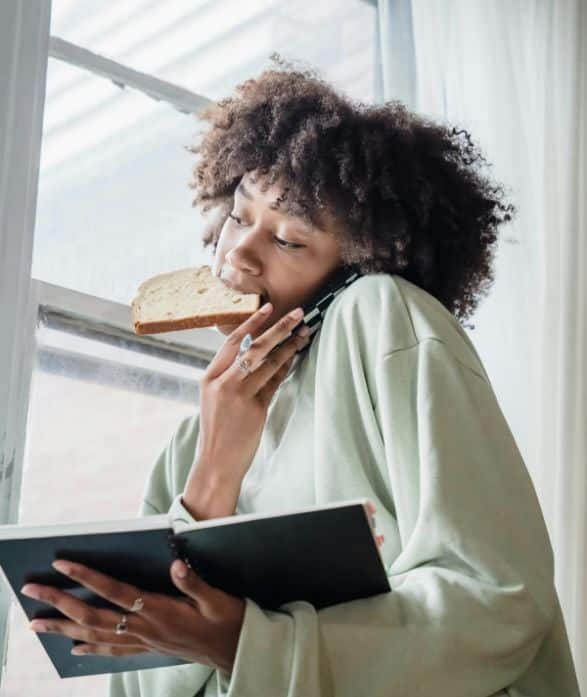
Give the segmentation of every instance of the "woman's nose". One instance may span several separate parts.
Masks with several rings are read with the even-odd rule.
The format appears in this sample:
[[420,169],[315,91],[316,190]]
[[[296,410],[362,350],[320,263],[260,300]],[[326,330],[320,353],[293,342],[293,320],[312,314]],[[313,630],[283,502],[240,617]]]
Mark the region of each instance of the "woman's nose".
[[255,260],[257,256],[254,249],[251,245],[243,247],[241,243],[239,243],[238,247],[233,247],[227,254],[225,258],[231,268],[238,272],[250,275],[254,275],[256,269],[258,265]]

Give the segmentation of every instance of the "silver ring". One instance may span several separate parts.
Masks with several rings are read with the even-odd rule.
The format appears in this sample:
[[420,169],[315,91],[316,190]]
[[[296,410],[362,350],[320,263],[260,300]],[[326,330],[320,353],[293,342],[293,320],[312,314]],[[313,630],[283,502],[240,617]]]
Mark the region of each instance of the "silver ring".
[[248,376],[251,372],[249,368],[251,362],[247,359],[243,359],[239,357],[237,357],[236,362],[238,366],[241,370],[243,372]]
[[128,631],[127,620],[127,616],[126,614],[122,614],[120,622],[117,623],[115,628],[115,632],[117,635],[126,633]]
[[251,373],[250,367],[251,361],[247,359],[243,358],[243,356],[247,351],[252,343],[252,336],[249,332],[242,340],[239,347],[239,352],[237,357],[236,362],[240,370],[247,376]]
[[137,612],[143,609],[144,607],[144,603],[143,598],[139,597],[134,600],[134,601],[131,608],[130,609],[131,612]]

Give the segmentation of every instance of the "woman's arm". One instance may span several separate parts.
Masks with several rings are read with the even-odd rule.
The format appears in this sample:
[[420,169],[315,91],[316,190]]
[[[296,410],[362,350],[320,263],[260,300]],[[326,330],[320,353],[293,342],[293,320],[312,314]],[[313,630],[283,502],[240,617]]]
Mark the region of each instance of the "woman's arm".
[[213,461],[200,457],[193,465],[181,498],[181,503],[194,520],[203,520],[234,515],[239,497],[242,481],[241,477],[226,477],[218,474],[218,469]]

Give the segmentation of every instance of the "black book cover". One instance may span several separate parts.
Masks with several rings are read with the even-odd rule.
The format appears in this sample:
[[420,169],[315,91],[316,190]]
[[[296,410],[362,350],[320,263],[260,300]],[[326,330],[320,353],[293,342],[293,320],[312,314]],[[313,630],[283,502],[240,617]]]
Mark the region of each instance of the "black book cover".
[[[98,522],[53,525],[49,536],[45,526],[0,526],[0,565],[16,597],[29,619],[63,616],[56,608],[21,594],[19,589],[28,582],[53,585],[95,606],[122,610],[52,568],[51,563],[58,558],[79,562],[146,591],[180,595],[170,576],[169,567],[176,556],[182,557],[209,583],[233,595],[250,598],[269,611],[293,600],[305,600],[319,608],[391,591],[364,503],[368,500],[361,499],[283,513],[241,515],[204,521],[193,528],[175,533],[167,516],[152,516],[134,521],[118,521],[120,529],[111,529],[117,521],[106,523],[102,532]],[[76,641],[62,635],[38,633],[38,637],[61,678],[186,664],[184,659],[153,653],[122,656],[71,655],[70,650]]]

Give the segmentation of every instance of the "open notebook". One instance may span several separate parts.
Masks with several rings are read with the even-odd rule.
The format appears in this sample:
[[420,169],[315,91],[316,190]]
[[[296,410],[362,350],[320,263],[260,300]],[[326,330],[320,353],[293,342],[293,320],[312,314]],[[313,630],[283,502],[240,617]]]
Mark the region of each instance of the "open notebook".
[[[355,499],[278,513],[239,515],[213,519],[175,529],[168,514],[156,515],[127,520],[32,526],[9,525],[0,527],[0,566],[18,601],[29,619],[64,616],[54,607],[20,594],[20,588],[28,582],[54,585],[93,605],[121,610],[52,568],[50,563],[58,558],[79,562],[146,591],[180,595],[170,577],[169,567],[176,557],[182,557],[210,584],[240,598],[249,597],[265,609],[274,610],[291,601],[302,600],[312,603],[317,609],[390,591],[384,564],[376,541],[375,521],[367,507],[368,499]],[[160,654],[148,653],[122,657],[88,655],[76,656],[69,653],[75,641],[61,635],[39,632],[38,637],[60,676],[67,677],[135,670],[184,664],[186,660]]]

